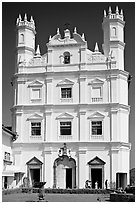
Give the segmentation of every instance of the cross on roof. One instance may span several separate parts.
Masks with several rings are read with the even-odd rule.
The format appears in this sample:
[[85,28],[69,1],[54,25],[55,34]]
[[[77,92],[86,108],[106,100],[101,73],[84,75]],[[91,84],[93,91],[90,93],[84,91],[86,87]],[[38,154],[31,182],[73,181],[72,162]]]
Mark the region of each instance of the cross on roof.
[[64,24],[66,30],[67,29],[68,29],[70,25],[71,24],[67,22]]

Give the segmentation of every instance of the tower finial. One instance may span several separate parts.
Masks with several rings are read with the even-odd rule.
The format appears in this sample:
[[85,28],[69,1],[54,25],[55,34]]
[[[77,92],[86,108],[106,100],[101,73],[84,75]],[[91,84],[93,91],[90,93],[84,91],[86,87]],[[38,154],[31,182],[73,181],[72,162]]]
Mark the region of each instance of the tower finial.
[[33,17],[31,15],[30,22],[34,23]]
[[85,41],[85,37],[84,32],[82,35],[82,39]]
[[74,29],[74,32],[76,35],[77,31],[76,26]]
[[41,54],[40,53],[40,49],[38,44],[36,52],[36,56],[40,56]]
[[109,14],[111,14],[112,13],[111,6],[109,6]]
[[106,10],[104,10],[104,17],[106,17]]
[[27,21],[27,14],[25,12],[24,21]]
[[124,16],[123,15],[123,10],[121,9],[120,15]]
[[51,36],[50,34],[49,41],[51,41]]
[[116,12],[117,16],[119,14],[119,10],[117,5],[116,7]]
[[17,18],[16,23],[17,26],[19,22],[19,18]]
[[96,41],[94,52],[99,52],[99,50],[97,42]]
[[57,35],[60,35],[60,32],[58,27],[57,30]]
[[23,20],[21,19],[21,15],[19,13],[19,21]]

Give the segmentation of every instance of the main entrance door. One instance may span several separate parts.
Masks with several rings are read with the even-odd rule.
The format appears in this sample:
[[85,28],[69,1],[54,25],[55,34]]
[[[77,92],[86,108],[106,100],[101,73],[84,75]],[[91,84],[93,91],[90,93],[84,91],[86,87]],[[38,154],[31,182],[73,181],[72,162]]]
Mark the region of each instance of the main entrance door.
[[91,177],[92,183],[92,188],[95,189],[93,188],[98,188],[102,189],[102,169],[100,168],[96,168],[98,169],[94,168],[92,169],[91,170],[91,175],[92,179]]
[[67,168],[66,171],[66,188],[72,188],[72,168]]
[[63,155],[63,156],[56,159],[54,163],[54,188],[74,188],[76,185],[76,163],[74,159],[73,158],[69,158],[67,155]]

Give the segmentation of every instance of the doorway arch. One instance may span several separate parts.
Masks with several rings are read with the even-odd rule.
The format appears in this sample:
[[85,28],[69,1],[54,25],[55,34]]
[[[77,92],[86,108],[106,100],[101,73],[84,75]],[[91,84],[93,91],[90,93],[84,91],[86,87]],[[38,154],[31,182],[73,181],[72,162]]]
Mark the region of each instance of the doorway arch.
[[75,159],[72,158],[67,156],[68,155],[63,155],[59,157],[54,161],[53,169],[54,167],[54,183],[53,187],[56,188],[75,188],[76,186],[76,163]]

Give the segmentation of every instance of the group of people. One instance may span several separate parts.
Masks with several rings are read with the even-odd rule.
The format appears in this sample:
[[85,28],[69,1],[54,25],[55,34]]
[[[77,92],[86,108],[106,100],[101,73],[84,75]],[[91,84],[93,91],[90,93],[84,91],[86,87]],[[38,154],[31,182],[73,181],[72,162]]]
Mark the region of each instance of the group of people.
[[[92,181],[88,180],[86,180],[85,184],[85,188],[92,188]],[[109,188],[108,187],[108,180],[106,180],[105,183],[105,189]],[[96,181],[95,184],[95,189],[96,189],[100,188],[98,186],[98,181]]]

